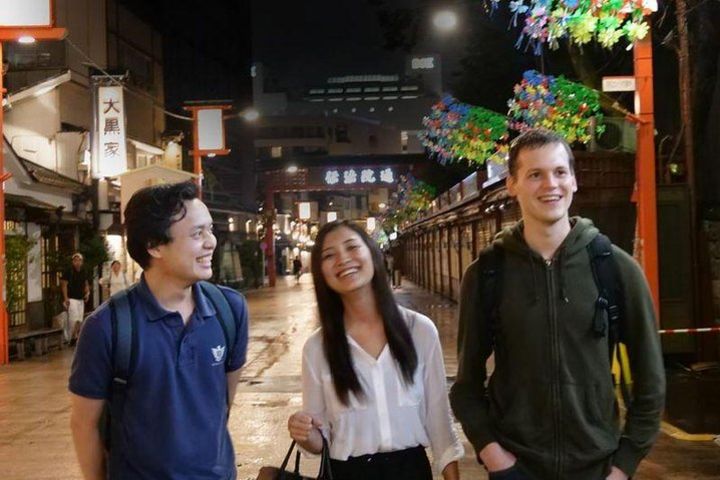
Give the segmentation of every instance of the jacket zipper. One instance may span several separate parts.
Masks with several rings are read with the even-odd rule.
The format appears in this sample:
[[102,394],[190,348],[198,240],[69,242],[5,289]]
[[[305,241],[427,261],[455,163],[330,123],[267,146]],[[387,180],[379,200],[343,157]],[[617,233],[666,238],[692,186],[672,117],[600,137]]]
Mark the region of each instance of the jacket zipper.
[[561,449],[562,421],[561,414],[560,367],[559,337],[557,321],[557,314],[554,301],[555,297],[555,288],[553,274],[553,259],[546,262],[546,273],[548,288],[548,304],[550,325],[551,347],[551,358],[552,380],[551,384],[552,400],[552,407],[554,438],[554,478],[561,479],[561,470],[562,454]]

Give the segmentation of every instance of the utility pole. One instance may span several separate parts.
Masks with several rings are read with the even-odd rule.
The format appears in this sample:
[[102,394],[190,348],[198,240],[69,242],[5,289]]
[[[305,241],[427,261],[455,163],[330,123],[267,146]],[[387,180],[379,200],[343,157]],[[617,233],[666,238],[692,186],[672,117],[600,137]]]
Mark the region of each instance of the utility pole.
[[[703,326],[702,315],[703,311],[702,304],[701,288],[703,284],[699,258],[700,245],[698,232],[699,224],[695,158],[694,149],[693,97],[691,59],[686,0],[676,0],[675,8],[678,38],[678,47],[677,52],[678,60],[681,121],[682,125],[687,189],[688,189],[690,238],[692,305],[691,303],[692,326]],[[698,342],[698,347],[702,353],[702,342]]]

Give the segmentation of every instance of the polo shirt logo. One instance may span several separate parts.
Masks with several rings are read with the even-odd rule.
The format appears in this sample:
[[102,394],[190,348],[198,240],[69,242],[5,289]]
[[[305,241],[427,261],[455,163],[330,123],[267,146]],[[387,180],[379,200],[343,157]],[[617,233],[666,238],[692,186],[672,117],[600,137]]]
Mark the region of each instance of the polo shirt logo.
[[223,359],[225,354],[225,346],[218,345],[217,347],[211,349],[212,354],[214,358],[215,362],[222,362]]

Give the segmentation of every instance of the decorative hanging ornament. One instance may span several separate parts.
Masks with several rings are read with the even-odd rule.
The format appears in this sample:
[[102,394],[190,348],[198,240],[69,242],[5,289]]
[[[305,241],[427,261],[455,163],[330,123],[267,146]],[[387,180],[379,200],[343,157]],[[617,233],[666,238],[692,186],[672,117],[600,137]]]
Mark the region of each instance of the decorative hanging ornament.
[[507,118],[501,114],[479,107],[460,102],[451,96],[447,96],[432,107],[430,115],[423,119],[424,128],[418,136],[423,146],[436,155],[437,160],[444,165],[450,162],[465,161],[471,164],[482,165],[486,160],[496,149],[496,144],[507,138]]
[[532,49],[534,54],[540,55],[546,43],[553,51],[559,47],[559,40],[565,38],[578,45],[583,45],[595,40],[603,47],[611,48],[624,37],[630,43],[644,38],[650,30],[645,18],[657,9],[657,0],[510,0],[507,5],[512,15],[509,25],[522,28],[516,46],[520,49]]
[[569,81],[562,76],[556,77],[545,75],[530,69],[524,73],[522,82],[514,87],[515,96],[508,102],[510,122],[510,128],[517,131],[523,131],[533,128],[544,128],[560,134],[570,143],[578,142],[587,143],[591,140],[593,132],[598,135],[604,131],[602,124],[603,116],[600,109],[599,92],[580,84]]

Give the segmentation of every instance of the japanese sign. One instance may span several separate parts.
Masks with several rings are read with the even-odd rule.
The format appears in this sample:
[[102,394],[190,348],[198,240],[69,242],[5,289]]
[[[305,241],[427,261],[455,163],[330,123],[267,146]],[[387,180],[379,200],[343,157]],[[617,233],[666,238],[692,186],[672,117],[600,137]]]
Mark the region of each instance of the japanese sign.
[[326,171],[324,177],[325,184],[328,185],[383,184],[393,184],[396,180],[392,168],[363,168],[331,169]]
[[40,27],[51,26],[52,23],[51,0],[3,0],[0,9],[0,26],[5,27]]
[[631,76],[607,76],[602,78],[602,90],[605,92],[615,92],[634,91],[636,88],[635,77]]
[[203,108],[197,112],[198,144],[199,151],[212,151],[225,149],[223,118],[223,110],[219,108]]
[[125,172],[127,168],[126,139],[125,128],[125,116],[122,87],[115,86],[111,87],[98,87],[97,130],[96,154],[97,162],[94,169],[95,177],[113,177]]

